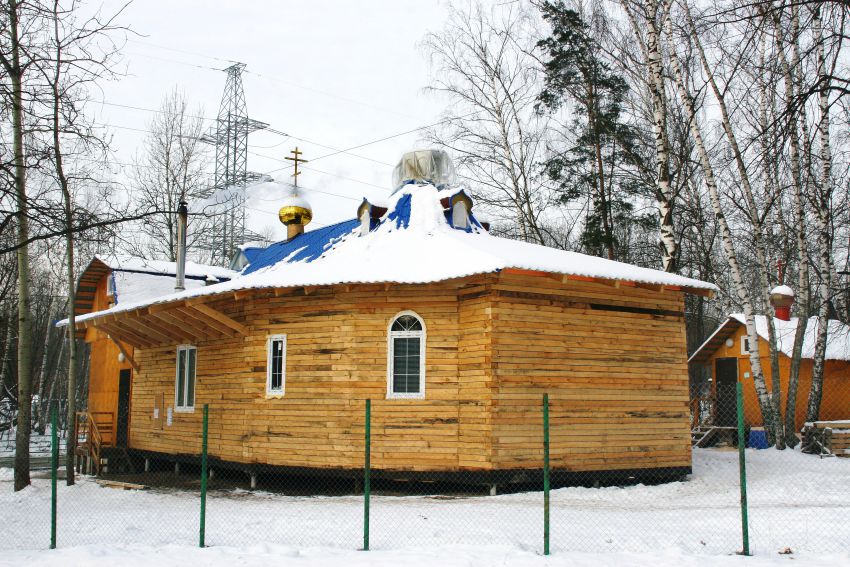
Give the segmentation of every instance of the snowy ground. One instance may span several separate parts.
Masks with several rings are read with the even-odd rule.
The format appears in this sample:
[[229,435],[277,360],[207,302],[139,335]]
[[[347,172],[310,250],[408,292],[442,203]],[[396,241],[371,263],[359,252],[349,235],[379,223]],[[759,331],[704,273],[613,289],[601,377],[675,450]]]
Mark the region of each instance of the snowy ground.
[[552,557],[542,557],[542,497],[540,493],[454,498],[418,496],[372,496],[371,553],[355,551],[362,545],[362,498],[354,496],[298,497],[240,490],[216,491],[209,495],[207,514],[207,550],[192,549],[197,542],[198,493],[169,490],[127,491],[104,488],[85,478],[75,487],[60,486],[58,551],[45,551],[49,538],[49,482],[38,478],[33,486],[19,493],[11,492],[11,471],[0,469],[0,504],[5,520],[0,545],[0,565],[91,565],[120,563],[124,565],[185,565],[191,562],[207,565],[263,565],[283,560],[292,565],[387,565],[391,564],[488,566],[493,565],[601,565],[668,567],[674,565],[814,565],[833,566],[850,564],[850,459],[822,459],[789,451],[748,451],[751,547],[756,558],[741,558],[733,555],[741,547],[737,458],[735,451],[697,450],[694,459],[695,473],[686,482],[621,488],[564,488],[552,492]]

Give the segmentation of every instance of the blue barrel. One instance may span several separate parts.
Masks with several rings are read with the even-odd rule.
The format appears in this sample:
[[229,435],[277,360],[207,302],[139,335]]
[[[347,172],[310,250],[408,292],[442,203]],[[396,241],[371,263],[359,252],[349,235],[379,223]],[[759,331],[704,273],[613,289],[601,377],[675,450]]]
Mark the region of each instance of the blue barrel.
[[763,428],[751,428],[749,432],[747,447],[759,449],[766,449],[769,447],[766,433]]

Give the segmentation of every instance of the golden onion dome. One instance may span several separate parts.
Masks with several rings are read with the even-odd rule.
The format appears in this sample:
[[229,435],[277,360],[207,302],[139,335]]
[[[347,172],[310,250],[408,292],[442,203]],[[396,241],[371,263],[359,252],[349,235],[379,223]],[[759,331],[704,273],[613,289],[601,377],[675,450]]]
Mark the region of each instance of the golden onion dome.
[[279,210],[279,219],[282,224],[287,225],[306,225],[312,220],[312,209],[309,203],[301,197],[296,195],[289,195],[286,199],[283,205]]

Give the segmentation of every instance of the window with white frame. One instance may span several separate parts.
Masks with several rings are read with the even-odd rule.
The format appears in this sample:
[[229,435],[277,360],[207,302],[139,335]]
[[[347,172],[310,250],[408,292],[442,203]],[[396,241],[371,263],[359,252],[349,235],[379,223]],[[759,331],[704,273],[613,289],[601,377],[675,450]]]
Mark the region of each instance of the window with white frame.
[[745,354],[743,355],[749,354],[749,337],[745,335],[741,337],[740,345],[741,343],[741,354]]
[[283,395],[285,387],[286,359],[286,335],[273,335],[268,338],[267,345],[267,377],[266,390],[267,394],[278,395]]
[[175,411],[193,411],[195,399],[196,359],[196,347],[189,345],[182,345],[177,348],[176,376]]
[[421,318],[413,312],[406,311],[397,315],[390,323],[388,335],[388,398],[424,398],[425,392],[425,327]]

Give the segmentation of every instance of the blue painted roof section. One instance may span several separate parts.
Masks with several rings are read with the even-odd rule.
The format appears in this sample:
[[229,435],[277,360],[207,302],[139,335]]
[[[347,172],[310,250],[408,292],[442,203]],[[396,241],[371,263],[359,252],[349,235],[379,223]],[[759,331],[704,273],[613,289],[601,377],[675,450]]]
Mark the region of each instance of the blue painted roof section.
[[402,196],[397,202],[394,209],[388,214],[386,222],[395,222],[397,228],[408,228],[410,220],[412,195],[409,193]]
[[245,255],[246,260],[249,264],[254,263],[261,253],[265,251],[267,248],[259,247],[247,247],[242,249],[242,253]]
[[242,274],[249,274],[275,264],[292,255],[287,262],[295,262],[302,261],[311,262],[317,258],[336,240],[349,233],[359,225],[358,219],[352,219],[302,234],[290,240],[278,242],[266,248],[259,251],[255,258],[244,270]]

